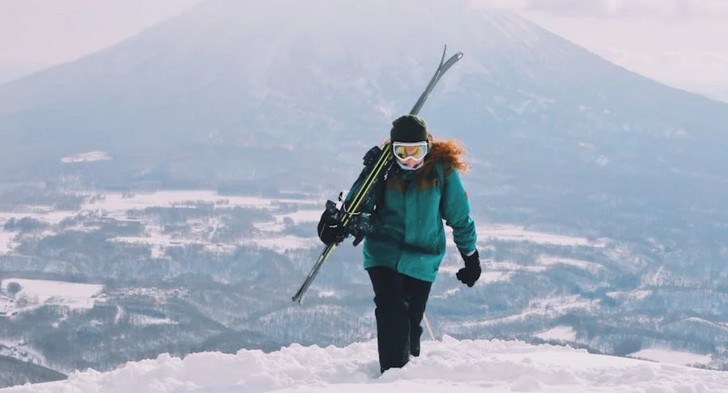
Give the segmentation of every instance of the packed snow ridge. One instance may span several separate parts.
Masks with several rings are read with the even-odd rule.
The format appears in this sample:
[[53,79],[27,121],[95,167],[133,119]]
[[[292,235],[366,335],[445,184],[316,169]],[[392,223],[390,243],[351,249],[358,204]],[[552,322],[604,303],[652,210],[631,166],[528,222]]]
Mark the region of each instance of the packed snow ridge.
[[424,341],[422,355],[401,369],[393,369],[380,376],[375,341],[356,343],[343,348],[293,345],[268,354],[255,350],[241,350],[237,354],[199,353],[180,358],[162,355],[153,360],[129,363],[118,369],[104,374],[94,371],[76,372],[65,381],[8,388],[2,392],[27,393],[129,393],[146,392],[163,393],[180,392],[213,393],[247,392],[303,393],[308,392],[387,393],[416,392],[421,393],[526,392],[591,393],[640,392],[651,393],[726,392],[728,372],[706,370],[618,357],[590,354],[583,350],[551,345],[532,345],[517,341],[457,340],[446,335],[441,341]]

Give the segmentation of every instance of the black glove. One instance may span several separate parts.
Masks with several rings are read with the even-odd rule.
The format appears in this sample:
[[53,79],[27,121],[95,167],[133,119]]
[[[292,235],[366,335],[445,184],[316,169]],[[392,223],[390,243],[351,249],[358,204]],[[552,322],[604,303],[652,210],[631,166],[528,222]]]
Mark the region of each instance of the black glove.
[[461,281],[464,284],[468,285],[468,287],[472,287],[479,278],[481,274],[481,270],[478,251],[477,250],[469,256],[462,254],[461,255],[465,263],[465,267],[460,269],[456,275],[457,279]]
[[337,244],[344,240],[348,234],[347,228],[340,223],[329,210],[325,210],[320,219],[318,226],[318,235],[321,241],[326,245]]

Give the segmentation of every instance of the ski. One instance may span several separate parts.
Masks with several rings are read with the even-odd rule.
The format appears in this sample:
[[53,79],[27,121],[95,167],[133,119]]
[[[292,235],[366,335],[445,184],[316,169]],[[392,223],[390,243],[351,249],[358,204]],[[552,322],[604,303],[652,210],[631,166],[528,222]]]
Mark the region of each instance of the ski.
[[422,106],[437,83],[447,70],[451,67],[458,61],[462,59],[463,55],[461,51],[452,56],[446,61],[444,60],[446,56],[447,46],[445,46],[439,66],[425,89],[409,113],[414,115],[418,114]]
[[[362,218],[362,209],[371,196],[373,185],[382,180],[393,163],[393,155],[389,144],[385,144],[384,148],[374,147],[364,156],[364,167],[353,187],[354,195],[342,202],[340,197],[341,206],[336,214],[341,224],[349,229],[349,234],[353,234],[355,238],[353,243],[356,247],[366,234],[366,222]],[[447,45],[445,47],[440,62],[433,76],[409,113],[413,115],[417,115],[430,94],[444,73],[463,57],[463,52],[458,52],[446,60]],[[293,297],[291,301],[301,303],[305,294],[317,275],[321,267],[338,245],[338,243],[325,246],[303,283]],[[328,200],[326,209],[335,209],[334,203]]]

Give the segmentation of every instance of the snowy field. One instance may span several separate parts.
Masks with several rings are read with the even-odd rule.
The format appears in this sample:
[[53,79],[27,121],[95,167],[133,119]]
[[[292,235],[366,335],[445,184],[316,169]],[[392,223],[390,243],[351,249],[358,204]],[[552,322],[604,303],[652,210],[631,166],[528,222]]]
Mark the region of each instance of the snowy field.
[[567,326],[558,326],[543,332],[535,335],[535,336],[544,340],[549,340],[567,342],[575,342],[577,337],[573,327]]
[[462,324],[463,327],[473,327],[492,326],[523,321],[534,317],[552,319],[580,310],[593,311],[598,305],[598,300],[585,299],[576,294],[572,296],[558,296],[543,298],[538,298],[531,300],[527,306],[522,309],[521,313],[505,317],[472,322],[467,322]]
[[[14,247],[13,239],[16,235],[14,233],[6,231],[0,226],[0,254],[7,253],[11,252]],[[0,225],[4,222],[0,221]]]
[[[0,212],[0,254],[10,254],[17,245],[15,237],[18,233],[2,229],[7,220],[28,217],[53,226],[68,218],[89,216],[115,219],[121,221],[138,220],[131,212],[156,207],[193,207],[201,204],[210,205],[218,212],[239,207],[267,210],[273,215],[273,220],[253,223],[259,234],[224,244],[212,241],[212,236],[222,223],[217,216],[189,222],[193,235],[189,237],[166,234],[158,223],[145,222],[145,233],[141,236],[121,236],[109,240],[116,242],[142,244],[148,247],[152,258],[163,258],[168,247],[181,245],[198,244],[210,252],[223,253],[233,252],[240,245],[251,245],[280,253],[320,247],[315,232],[315,225],[318,221],[324,206],[324,201],[315,199],[267,198],[252,196],[234,196],[220,195],[211,190],[177,190],[152,192],[88,194],[79,211],[57,211],[47,206],[27,206],[12,212]],[[487,242],[495,240],[566,246],[604,247],[604,241],[528,230],[520,226],[496,224],[478,223],[479,248],[487,247]],[[586,261],[544,259],[541,265],[569,264],[593,271],[600,268]],[[311,236],[303,237],[282,233],[288,224],[311,226]],[[276,213],[281,206],[295,207],[294,211]],[[448,245],[453,248],[451,232],[448,227]],[[73,230],[88,231],[93,227],[78,227]],[[97,158],[98,154],[73,159]],[[50,228],[44,235],[49,236],[55,234]]]
[[[711,360],[710,356],[668,349],[652,348],[650,349],[644,349],[634,353],[629,354],[628,357],[639,359],[644,359],[662,363],[687,366],[708,364]],[[534,336],[545,340],[566,343],[578,341],[576,333],[572,327],[568,326],[557,326],[553,328],[535,335]],[[726,378],[728,378],[727,372]]]
[[[50,225],[55,225],[66,219],[91,215],[101,218],[111,218],[121,221],[132,220],[132,211],[158,207],[193,207],[201,204],[212,205],[215,210],[222,211],[239,207],[261,209],[273,212],[282,205],[297,206],[298,210],[294,212],[274,215],[274,221],[257,223],[255,228],[267,233],[263,236],[245,239],[229,244],[221,244],[207,240],[220,223],[214,218],[189,223],[193,230],[201,234],[192,238],[186,238],[164,234],[161,227],[155,223],[145,223],[145,236],[127,237],[117,237],[110,240],[117,242],[143,244],[149,246],[151,257],[162,258],[166,248],[173,245],[200,244],[208,250],[214,252],[233,252],[238,245],[252,244],[280,252],[295,249],[316,247],[314,223],[318,221],[324,202],[312,199],[266,198],[251,196],[234,196],[220,195],[210,190],[177,190],[153,192],[88,194],[79,211],[55,211],[47,206],[26,206],[12,212],[0,212],[0,254],[11,253],[16,245],[14,240],[16,233],[2,229],[7,220],[28,217]],[[308,238],[284,236],[278,232],[284,230],[286,222],[297,224],[312,222],[312,236]],[[83,227],[73,229],[87,231],[94,228]],[[53,235],[53,231],[48,231],[45,235]]]
[[480,242],[490,239],[495,239],[505,241],[523,241],[541,244],[568,246],[580,246],[601,247],[605,246],[604,240],[597,240],[593,241],[583,237],[578,237],[547,233],[528,230],[520,226],[506,225],[477,225],[478,238]]
[[101,211],[112,217],[116,214],[123,214],[130,210],[151,207],[178,207],[193,206],[200,203],[212,204],[217,208],[245,207],[258,208],[264,208],[271,207],[278,203],[309,204],[315,204],[316,201],[293,199],[266,198],[250,196],[234,196],[220,195],[211,190],[175,190],[132,194],[110,193],[102,194],[100,198],[90,200],[82,206],[82,210],[89,211]]
[[[690,352],[677,351],[672,349],[650,348],[629,354],[628,357],[639,359],[651,360],[659,363],[674,364],[684,366],[706,365],[713,359],[708,355],[704,355]],[[562,343],[574,343],[578,341],[574,328],[570,326],[556,326],[556,327],[534,335],[534,336],[547,341]],[[728,378],[728,373],[726,373],[726,378]]]
[[728,373],[617,357],[589,354],[585,351],[560,346],[542,345],[536,346],[516,341],[456,340],[446,336],[441,342],[424,341],[421,357],[414,359],[402,369],[393,369],[380,376],[375,341],[358,343],[342,348],[293,345],[268,354],[254,350],[241,350],[237,354],[199,353],[180,359],[164,354],[152,360],[130,363],[114,371],[103,373],[91,371],[73,373],[66,381],[14,387],[0,390],[9,393],[173,393],[230,393],[234,392],[257,393],[399,393],[406,392],[429,393],[504,393],[509,392],[586,393],[725,393]]
[[[319,209],[302,210],[292,213],[277,215],[275,215],[275,220],[270,222],[256,223],[254,226],[259,230],[265,232],[279,232],[284,229],[286,220],[290,220],[295,223],[318,223],[319,220],[323,211],[323,206]],[[312,225],[312,230],[315,231],[315,226]]]
[[564,265],[575,267],[587,271],[591,273],[597,273],[605,269],[603,266],[589,261],[547,256],[541,256],[537,262],[540,264],[545,266]]
[[105,151],[92,151],[90,152],[81,153],[64,157],[60,161],[63,163],[74,163],[89,162],[110,160],[112,159],[111,155]]
[[2,291],[7,293],[9,283],[18,283],[22,289],[14,296],[14,300],[0,298],[0,315],[8,315],[14,312],[23,311],[44,305],[58,305],[73,309],[91,309],[97,300],[97,296],[103,289],[103,285],[95,284],[73,283],[59,281],[4,278],[2,282]]
[[[652,348],[650,349],[644,349],[629,355],[629,356],[634,358],[651,360],[662,363],[686,365],[705,364],[710,363],[711,357],[707,355],[703,355],[686,352],[680,352],[667,349]],[[726,375],[726,388],[728,391],[728,375]]]

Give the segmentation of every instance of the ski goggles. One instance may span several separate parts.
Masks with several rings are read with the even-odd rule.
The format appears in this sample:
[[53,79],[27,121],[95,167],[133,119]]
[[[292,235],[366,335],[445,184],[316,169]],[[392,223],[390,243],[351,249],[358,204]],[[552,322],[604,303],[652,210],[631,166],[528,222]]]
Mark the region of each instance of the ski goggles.
[[423,159],[428,152],[428,144],[427,140],[422,142],[407,143],[401,142],[395,142],[392,144],[393,152],[396,157],[401,160],[410,160],[419,161]]

